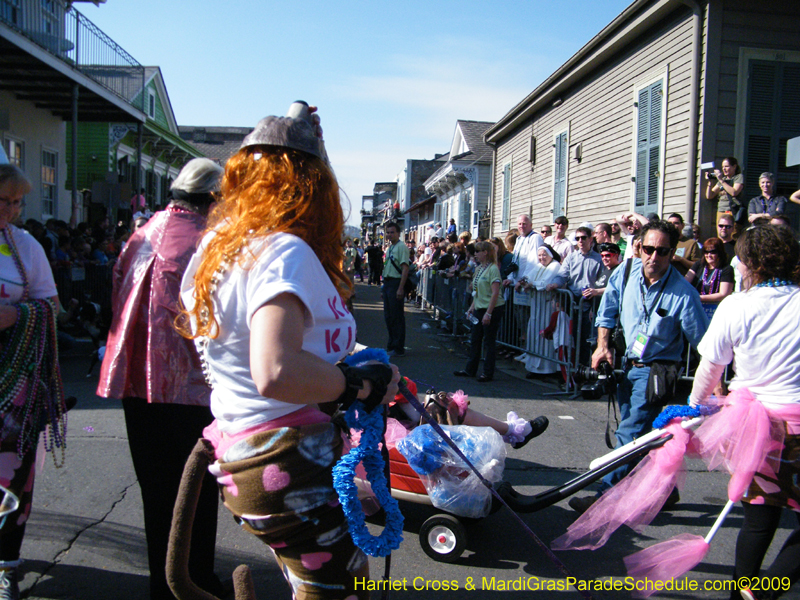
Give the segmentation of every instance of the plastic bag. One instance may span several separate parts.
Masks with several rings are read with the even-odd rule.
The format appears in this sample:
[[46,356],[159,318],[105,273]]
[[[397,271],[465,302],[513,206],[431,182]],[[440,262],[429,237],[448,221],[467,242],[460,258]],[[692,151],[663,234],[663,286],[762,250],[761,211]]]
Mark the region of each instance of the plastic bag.
[[[414,429],[410,434],[397,442],[397,448],[420,477],[434,506],[458,516],[473,518],[480,518],[489,515],[492,499],[491,492],[429,425],[424,425]],[[468,459],[480,472],[482,476],[492,483],[501,481],[507,449],[500,434],[488,427],[463,426],[441,426]]]

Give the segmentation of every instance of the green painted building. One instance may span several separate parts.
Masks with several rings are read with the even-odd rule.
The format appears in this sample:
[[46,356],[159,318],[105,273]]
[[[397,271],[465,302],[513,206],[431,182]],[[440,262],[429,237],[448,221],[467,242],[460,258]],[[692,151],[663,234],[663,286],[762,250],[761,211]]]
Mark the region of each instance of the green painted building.
[[[193,158],[203,156],[202,152],[181,138],[163,78],[159,67],[145,67],[144,86],[139,85],[130,101],[133,105],[143,106],[146,117],[145,124],[110,122],[78,123],[77,187],[84,192],[84,213],[90,223],[104,214],[109,214],[113,221],[127,220],[131,213],[130,201],[136,190],[143,188],[149,208],[154,211],[166,205],[169,187],[185,163]],[[68,173],[72,173],[70,157],[68,157]],[[72,186],[71,177],[67,178],[67,187]],[[71,133],[71,124],[68,124],[67,139]],[[141,143],[141,160],[138,154]]]

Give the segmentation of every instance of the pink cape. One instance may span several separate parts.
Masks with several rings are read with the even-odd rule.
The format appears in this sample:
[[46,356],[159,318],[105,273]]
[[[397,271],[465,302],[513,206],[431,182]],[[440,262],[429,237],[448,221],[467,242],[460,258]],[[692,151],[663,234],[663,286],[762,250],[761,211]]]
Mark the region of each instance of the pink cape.
[[139,397],[151,402],[209,406],[211,391],[205,381],[194,342],[179,335],[173,325],[178,312],[181,279],[202,235],[206,219],[198,214],[167,209],[155,214],[147,223],[130,237],[115,266],[112,302],[114,313],[97,390],[99,396],[109,398]]

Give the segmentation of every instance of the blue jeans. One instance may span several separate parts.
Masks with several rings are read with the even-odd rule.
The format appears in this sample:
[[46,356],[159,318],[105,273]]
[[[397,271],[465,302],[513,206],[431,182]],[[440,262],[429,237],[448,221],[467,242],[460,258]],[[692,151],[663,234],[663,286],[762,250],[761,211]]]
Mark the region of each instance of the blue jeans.
[[[660,406],[647,406],[645,396],[650,371],[650,367],[636,367],[630,366],[625,369],[623,378],[618,385],[617,394],[617,399],[620,410],[620,424],[616,431],[617,449],[648,432],[652,429],[652,423],[662,410]],[[637,460],[607,474],[602,480],[600,493],[605,492],[622,479],[633,469]]]

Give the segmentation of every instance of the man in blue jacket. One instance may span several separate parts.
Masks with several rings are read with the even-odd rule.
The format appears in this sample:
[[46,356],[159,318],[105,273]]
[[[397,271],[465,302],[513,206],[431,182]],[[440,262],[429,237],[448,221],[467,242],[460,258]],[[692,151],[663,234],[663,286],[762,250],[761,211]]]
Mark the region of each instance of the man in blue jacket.
[[[617,269],[610,278],[598,310],[596,322],[598,329],[598,345],[592,357],[592,367],[596,369],[603,360],[614,364],[611,334],[619,317],[624,333],[626,350],[623,361],[623,376],[618,386],[617,393],[621,420],[616,432],[617,448],[648,432],[663,407],[659,404],[648,404],[646,396],[647,385],[653,363],[680,363],[684,345],[683,334],[694,347],[700,342],[708,326],[708,321],[696,290],[670,265],[679,239],[679,232],[667,221],[653,221],[643,227],[642,260],[634,259],[626,282],[624,265]],[[606,475],[602,481],[600,493],[594,497],[572,498],[569,503],[571,507],[581,513],[588,509],[602,493],[617,483],[634,467],[629,463]],[[678,497],[675,489],[665,505],[677,503]]]

